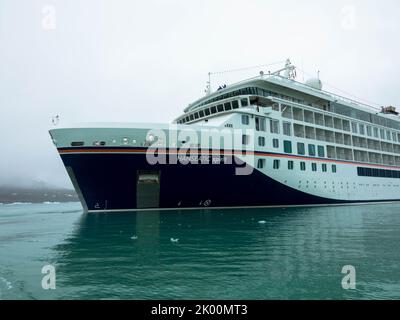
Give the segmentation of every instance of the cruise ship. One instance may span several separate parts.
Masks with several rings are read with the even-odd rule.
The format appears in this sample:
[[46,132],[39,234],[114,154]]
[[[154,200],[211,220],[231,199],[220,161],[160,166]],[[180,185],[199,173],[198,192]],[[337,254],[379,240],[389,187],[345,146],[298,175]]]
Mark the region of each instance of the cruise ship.
[[320,77],[310,79],[304,83],[295,80],[296,68],[288,59],[283,68],[274,72],[261,72],[256,77],[223,87],[212,93],[210,83],[204,97],[188,105],[182,114],[169,124],[131,123],[93,123],[54,128],[49,132],[85,211],[89,212],[175,209],[334,205],[400,201],[400,118],[394,106],[377,108],[323,90]]

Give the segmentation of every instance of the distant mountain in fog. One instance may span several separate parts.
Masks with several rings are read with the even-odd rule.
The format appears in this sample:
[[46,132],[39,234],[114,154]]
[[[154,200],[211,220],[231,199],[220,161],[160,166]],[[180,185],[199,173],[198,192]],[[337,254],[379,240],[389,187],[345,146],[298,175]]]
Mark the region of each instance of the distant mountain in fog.
[[52,187],[47,185],[43,183],[39,183],[31,186],[30,187],[26,186],[0,185],[0,203],[4,203],[27,202],[33,203],[54,202],[74,202],[79,201],[77,195],[74,190],[62,188]]

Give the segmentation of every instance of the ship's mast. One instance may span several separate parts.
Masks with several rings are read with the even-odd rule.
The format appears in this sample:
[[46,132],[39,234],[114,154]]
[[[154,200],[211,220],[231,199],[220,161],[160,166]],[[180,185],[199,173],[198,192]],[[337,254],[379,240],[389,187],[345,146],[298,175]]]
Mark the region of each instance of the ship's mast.
[[[285,67],[276,71],[271,74],[274,75],[278,75],[283,77],[287,79],[295,79],[297,75],[296,72],[296,67],[291,63],[290,59],[287,59],[285,65]],[[280,74],[283,72],[283,75]]]
[[209,72],[208,75],[208,79],[205,92],[206,92],[206,96],[207,96],[211,95],[212,91],[211,86],[211,72]]

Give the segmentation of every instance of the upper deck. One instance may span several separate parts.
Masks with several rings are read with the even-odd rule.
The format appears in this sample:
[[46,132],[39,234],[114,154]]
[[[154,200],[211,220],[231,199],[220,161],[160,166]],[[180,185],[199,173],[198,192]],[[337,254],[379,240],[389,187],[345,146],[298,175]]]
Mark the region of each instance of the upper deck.
[[235,97],[246,96],[251,96],[268,98],[273,97],[300,104],[352,118],[352,119],[363,121],[393,129],[400,130],[400,117],[396,115],[383,113],[375,107],[323,90],[319,90],[302,83],[275,74],[273,75],[263,75],[236,83],[202,98],[189,105],[185,110],[183,115],[175,120],[179,123],[185,123],[189,121],[180,121],[186,118],[190,119],[190,115],[193,114],[193,121],[197,112],[202,111],[215,104],[220,103]]

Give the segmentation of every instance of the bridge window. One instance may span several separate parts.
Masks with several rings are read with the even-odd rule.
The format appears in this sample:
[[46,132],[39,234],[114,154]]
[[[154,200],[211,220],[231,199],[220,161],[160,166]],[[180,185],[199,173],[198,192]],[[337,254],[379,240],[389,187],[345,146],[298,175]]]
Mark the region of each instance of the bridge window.
[[231,103],[229,102],[228,102],[224,104],[225,111],[228,111],[232,109]]
[[248,106],[248,99],[246,98],[244,98],[240,100],[241,102],[241,106],[244,107]]
[[220,105],[218,105],[217,108],[218,112],[223,112],[224,110],[224,108],[222,104]]
[[237,100],[233,100],[235,101],[232,101],[232,108],[235,109],[239,108],[239,104]]

